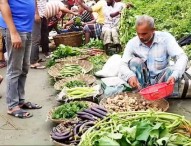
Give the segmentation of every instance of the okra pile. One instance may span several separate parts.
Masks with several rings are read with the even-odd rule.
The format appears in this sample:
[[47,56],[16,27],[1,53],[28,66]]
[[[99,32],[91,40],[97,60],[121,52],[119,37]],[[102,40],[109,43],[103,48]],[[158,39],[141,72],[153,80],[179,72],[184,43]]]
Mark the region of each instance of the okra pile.
[[61,76],[66,77],[70,77],[83,73],[83,68],[81,66],[77,65],[73,64],[75,65],[65,65],[64,67],[60,72]]
[[111,114],[106,118],[99,122],[93,127],[89,129],[82,135],[81,140],[79,144],[81,146],[191,146],[191,123],[182,116],[176,114],[161,112],[148,112],[142,111],[144,112],[126,112]]
[[74,98],[75,99],[80,98],[84,98],[89,96],[93,96],[95,93],[96,92],[94,88],[92,87],[74,87],[76,88],[66,89],[67,95],[69,98]]

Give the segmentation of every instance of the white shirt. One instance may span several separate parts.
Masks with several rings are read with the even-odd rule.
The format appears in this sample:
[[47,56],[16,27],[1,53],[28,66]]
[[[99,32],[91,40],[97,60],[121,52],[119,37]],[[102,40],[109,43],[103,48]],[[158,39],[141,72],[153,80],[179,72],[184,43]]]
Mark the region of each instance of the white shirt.
[[39,15],[42,19],[45,15],[45,12],[47,0],[37,0],[37,6]]

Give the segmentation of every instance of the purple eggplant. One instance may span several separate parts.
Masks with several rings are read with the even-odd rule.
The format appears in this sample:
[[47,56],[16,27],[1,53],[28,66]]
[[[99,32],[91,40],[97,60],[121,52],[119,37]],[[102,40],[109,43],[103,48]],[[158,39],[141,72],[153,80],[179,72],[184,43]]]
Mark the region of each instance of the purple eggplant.
[[82,127],[79,128],[79,132],[81,133],[86,126],[94,126],[96,124],[92,121],[89,121],[87,122],[80,126]]
[[96,112],[104,116],[108,115],[107,114],[106,112],[102,112],[104,111],[97,109],[99,108],[93,107],[92,106],[91,110]]
[[103,107],[99,106],[95,106],[97,109],[102,110],[102,111],[107,113],[107,110]]
[[63,133],[55,132],[54,131],[54,135],[61,137],[65,136],[71,133],[69,132],[71,131],[68,131]]
[[89,109],[85,109],[84,111],[97,117],[102,119],[106,116],[104,116],[101,114],[93,111]]
[[59,137],[61,136],[57,136],[54,134],[51,135],[51,138],[55,140],[60,140],[58,141],[63,140],[65,140],[71,137],[72,136],[71,132],[70,134],[63,136]]
[[78,115],[79,118],[86,120],[94,121],[96,120],[92,117],[94,116],[84,115]]
[[74,136],[78,134],[80,126],[83,124],[80,123],[78,124],[74,127],[73,133],[74,131]]

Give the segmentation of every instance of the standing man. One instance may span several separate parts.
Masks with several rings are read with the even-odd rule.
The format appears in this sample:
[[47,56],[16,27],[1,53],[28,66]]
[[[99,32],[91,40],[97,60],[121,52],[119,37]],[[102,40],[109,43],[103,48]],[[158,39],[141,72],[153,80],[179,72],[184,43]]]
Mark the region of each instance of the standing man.
[[33,104],[29,102],[25,102],[25,84],[28,71],[30,64],[31,41],[31,37],[32,27],[34,22],[35,10],[35,0],[0,0],[0,7],[2,15],[0,15],[0,27],[7,28],[6,39],[6,45],[8,55],[7,70],[7,94],[8,114],[13,116],[21,118],[28,118],[33,115],[27,112],[28,111],[23,110],[24,108],[31,109],[37,109],[42,108],[36,104]]
[[45,11],[46,7],[46,4],[47,0],[36,0],[37,2],[37,9],[35,13],[35,19],[32,32],[32,46],[30,60],[31,65],[29,66],[32,68],[38,69],[42,69],[46,67],[44,66],[43,66],[38,62],[40,62],[39,57],[39,52],[40,40],[41,42],[42,49],[45,54],[45,56],[50,55],[48,54],[49,50],[49,42],[48,37],[42,37],[40,36],[48,35],[48,33],[46,29],[47,25],[47,20],[44,16]]
[[[171,34],[167,32],[155,31],[154,20],[152,17],[145,15],[138,17],[136,21],[136,28],[137,36],[130,40],[127,44],[124,53],[122,57],[122,64],[120,70],[119,77],[128,82],[131,87],[136,88],[143,88],[149,85],[152,85],[157,83],[166,82],[170,84],[173,84],[180,79],[185,71],[188,62],[188,58],[182,49],[178,44],[175,39]],[[169,66],[169,59],[172,58],[176,60],[175,66]]]

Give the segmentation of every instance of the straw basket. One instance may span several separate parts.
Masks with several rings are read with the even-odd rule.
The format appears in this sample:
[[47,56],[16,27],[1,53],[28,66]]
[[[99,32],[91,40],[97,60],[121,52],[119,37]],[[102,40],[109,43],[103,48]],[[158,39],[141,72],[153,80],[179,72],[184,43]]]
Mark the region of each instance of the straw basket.
[[56,47],[57,46],[61,44],[63,44],[67,46],[77,47],[81,46],[83,42],[82,37],[83,33],[81,32],[67,32],[69,33],[65,33],[57,35],[53,37]]
[[[164,99],[159,99],[161,100],[150,101],[146,101],[150,103],[150,105],[151,109],[157,106],[157,110],[158,109],[162,111],[167,111],[169,107],[169,105],[168,101],[167,101]],[[137,102],[145,100],[144,99],[141,95],[134,93],[120,93],[122,94],[118,94],[124,96],[128,99],[126,99],[127,101],[132,97],[137,97]],[[107,106],[107,102],[106,104],[108,98],[110,98],[111,99],[116,97],[117,96],[119,95],[114,95],[116,96],[112,96],[107,98],[103,98],[100,102],[99,104],[104,107],[109,111],[112,112],[113,110],[109,107]],[[126,109],[119,112],[127,112],[129,108],[127,106]],[[128,97],[126,96],[127,94],[128,96]]]
[[89,72],[93,69],[93,64],[88,61],[84,60],[70,60],[72,61],[61,62],[56,64],[49,69],[48,72],[49,75],[56,79],[61,79],[66,77],[62,77],[60,73],[60,72],[65,65],[68,64],[68,65],[72,64],[79,65],[85,70],[85,74]]

